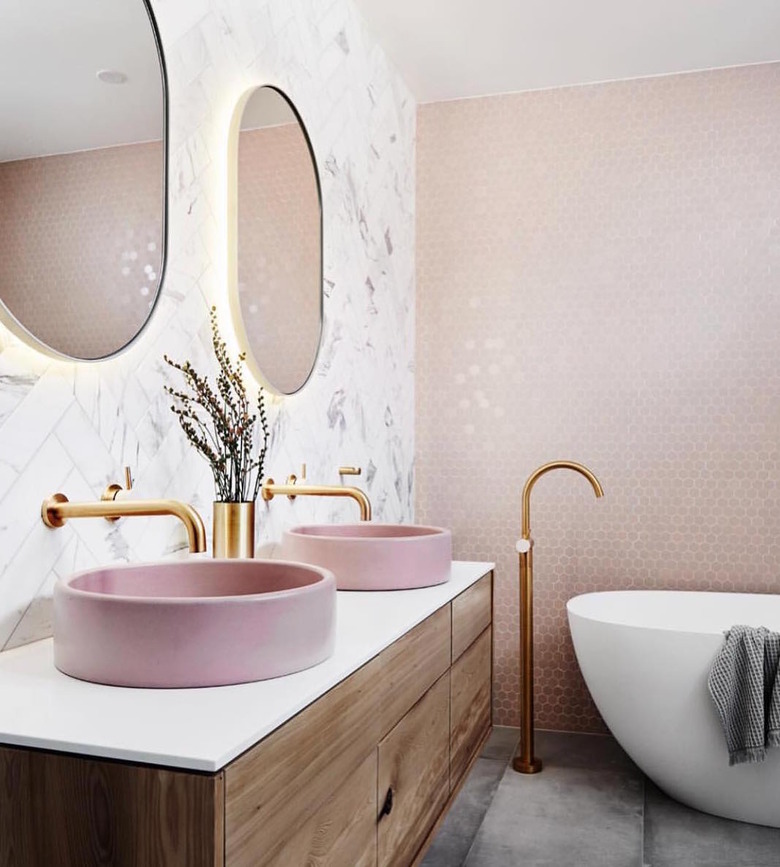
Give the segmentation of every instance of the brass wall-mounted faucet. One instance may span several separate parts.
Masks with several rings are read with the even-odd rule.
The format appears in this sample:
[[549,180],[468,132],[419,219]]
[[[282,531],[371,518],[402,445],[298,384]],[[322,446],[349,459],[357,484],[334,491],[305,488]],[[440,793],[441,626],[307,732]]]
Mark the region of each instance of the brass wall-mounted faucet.
[[534,774],[542,770],[542,761],[534,756],[534,674],[533,651],[533,565],[532,552],[533,544],[530,534],[530,494],[537,480],[546,473],[558,469],[568,469],[580,473],[591,483],[596,497],[601,498],[604,494],[602,486],[594,474],[584,465],[571,461],[554,461],[538,467],[526,480],[522,494],[522,524],[521,537],[516,546],[519,557],[520,613],[521,708],[521,733],[519,749],[513,760],[513,769],[521,773]]
[[206,534],[203,520],[196,510],[188,504],[173,499],[145,500],[118,499],[118,493],[132,489],[132,480],[129,468],[125,468],[126,488],[116,484],[110,484],[103,493],[100,501],[81,503],[71,503],[63,493],[57,493],[44,500],[41,509],[42,522],[48,527],[55,528],[63,527],[67,520],[74,518],[103,518],[110,521],[115,521],[121,517],[140,516],[174,516],[183,523],[187,531],[190,552],[197,553],[206,551]]
[[[348,497],[353,499],[359,504],[361,521],[370,521],[372,515],[370,502],[365,492],[356,487],[337,485],[333,486],[321,485],[306,485],[306,465],[303,464],[300,478],[294,474],[289,475],[285,484],[276,484],[272,478],[267,479],[262,483],[261,492],[263,500],[267,502],[271,500],[277,495],[286,495],[292,502],[298,496]],[[339,467],[340,476],[349,475],[360,475],[361,469],[357,467]]]

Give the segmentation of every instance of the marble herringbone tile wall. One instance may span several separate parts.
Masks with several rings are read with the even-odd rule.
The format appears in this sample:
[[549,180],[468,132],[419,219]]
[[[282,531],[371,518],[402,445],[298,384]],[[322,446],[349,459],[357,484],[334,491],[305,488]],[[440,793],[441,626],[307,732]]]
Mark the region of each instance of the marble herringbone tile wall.
[[[323,183],[326,318],[323,347],[312,379],[300,394],[272,403],[273,440],[267,472],[281,478],[306,460],[310,479],[335,482],[339,463],[357,463],[367,468],[363,478],[379,520],[402,521],[412,518],[414,265],[414,102],[347,0],[152,0],[166,55],[170,88],[169,256],[161,300],[147,329],[129,350],[117,358],[93,364],[56,362],[42,357],[0,329],[0,646],[6,649],[51,634],[49,595],[56,577],[100,562],[151,559],[181,551],[186,538],[175,520],[131,519],[113,525],[84,519],[52,532],[39,522],[43,497],[60,489],[72,499],[95,499],[109,480],[119,480],[124,463],[134,466],[137,496],[170,496],[193,502],[209,523],[213,490],[207,468],[186,444],[164,399],[163,352],[208,366],[208,305],[219,305],[226,330],[226,133],[236,97],[252,84],[277,83],[294,99],[310,131]],[[306,498],[293,504],[281,499],[260,508],[259,541],[277,539],[282,528],[295,521],[353,518],[352,504]]]
[[587,591],[635,588],[777,592],[780,555],[780,362],[778,274],[780,270],[780,63],[427,105],[418,117],[418,520],[452,526],[457,556],[496,560],[496,722],[518,723],[518,613],[516,540],[520,531],[520,491],[529,472],[544,462],[565,457],[589,464],[602,480],[607,496],[597,503],[586,481],[570,472],[545,475],[533,492],[538,723],[545,728],[588,731],[603,728],[578,669],[566,624],[566,599]]

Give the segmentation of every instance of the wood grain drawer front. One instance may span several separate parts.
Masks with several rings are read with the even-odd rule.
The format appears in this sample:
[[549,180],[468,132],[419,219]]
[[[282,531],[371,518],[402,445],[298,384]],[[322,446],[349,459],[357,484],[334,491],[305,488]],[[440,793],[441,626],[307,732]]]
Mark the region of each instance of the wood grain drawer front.
[[223,867],[223,775],[211,776],[20,749],[0,748],[0,866],[7,867],[91,867],[96,864],[117,867]]
[[309,865],[324,867],[377,867],[377,851],[376,815],[377,809],[377,760],[375,749],[351,776],[340,782],[340,787],[300,827],[289,829],[288,838],[275,857],[265,861],[261,856],[254,862],[281,867],[302,867]]
[[451,621],[449,606],[440,609],[225,769],[227,864],[231,867],[258,867],[276,858],[291,830],[300,827],[360,765],[389,731],[450,666]]
[[452,603],[452,661],[456,661],[474,641],[492,622],[492,573],[486,575],[468,589],[455,598]]
[[472,756],[491,724],[492,631],[489,627],[482,634],[451,668],[451,786],[456,786],[467,767]]
[[447,672],[379,745],[378,803],[381,810],[386,801],[388,791],[392,789],[392,807],[387,815],[381,815],[378,824],[378,867],[408,867],[449,797],[449,724],[450,678]]

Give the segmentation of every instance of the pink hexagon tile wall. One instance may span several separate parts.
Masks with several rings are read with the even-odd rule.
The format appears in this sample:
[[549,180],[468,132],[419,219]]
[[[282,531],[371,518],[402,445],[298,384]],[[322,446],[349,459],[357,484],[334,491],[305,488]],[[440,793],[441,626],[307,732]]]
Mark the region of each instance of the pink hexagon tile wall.
[[456,557],[497,560],[495,702],[496,722],[517,724],[517,558],[513,549],[520,527],[520,492],[527,474],[547,459],[570,458],[584,462],[599,475],[607,495],[597,503],[586,481],[570,473],[550,474],[534,491],[535,587],[538,724],[551,728],[593,731],[604,729],[578,671],[567,629],[564,602],[577,593],[622,587],[777,592],[780,587],[780,360],[778,275],[780,271],[780,63],[421,106],[418,119],[417,521],[453,527]]

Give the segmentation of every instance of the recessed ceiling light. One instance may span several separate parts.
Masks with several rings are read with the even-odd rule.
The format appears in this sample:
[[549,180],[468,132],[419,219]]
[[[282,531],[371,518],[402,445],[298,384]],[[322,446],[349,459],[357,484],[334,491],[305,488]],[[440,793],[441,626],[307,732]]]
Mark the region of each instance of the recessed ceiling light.
[[106,69],[97,72],[97,78],[104,83],[117,85],[126,83],[128,79],[127,75],[121,71]]

